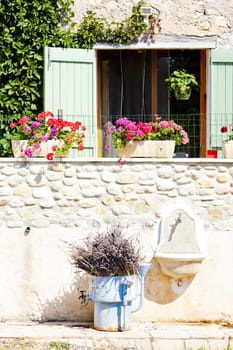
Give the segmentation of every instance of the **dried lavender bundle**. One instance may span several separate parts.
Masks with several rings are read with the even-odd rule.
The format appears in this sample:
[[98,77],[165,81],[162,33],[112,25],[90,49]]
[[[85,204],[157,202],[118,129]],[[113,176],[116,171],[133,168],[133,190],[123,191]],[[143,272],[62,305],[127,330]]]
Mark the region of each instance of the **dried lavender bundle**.
[[133,240],[123,237],[122,232],[119,226],[115,226],[109,228],[105,234],[98,233],[95,237],[89,238],[82,247],[72,244],[71,255],[72,264],[77,268],[81,269],[94,276],[117,276],[137,274],[140,257],[139,250],[134,246]]

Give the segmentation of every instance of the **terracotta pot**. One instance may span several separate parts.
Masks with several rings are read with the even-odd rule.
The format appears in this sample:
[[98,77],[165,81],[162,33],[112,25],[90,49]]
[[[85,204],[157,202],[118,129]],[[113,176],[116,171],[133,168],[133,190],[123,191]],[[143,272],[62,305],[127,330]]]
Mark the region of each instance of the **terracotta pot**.
[[159,141],[151,140],[148,140],[144,141],[130,141],[126,146],[124,149],[115,149],[117,157],[122,158],[140,157],[155,158],[172,158],[174,153],[175,147],[175,141],[169,140]]

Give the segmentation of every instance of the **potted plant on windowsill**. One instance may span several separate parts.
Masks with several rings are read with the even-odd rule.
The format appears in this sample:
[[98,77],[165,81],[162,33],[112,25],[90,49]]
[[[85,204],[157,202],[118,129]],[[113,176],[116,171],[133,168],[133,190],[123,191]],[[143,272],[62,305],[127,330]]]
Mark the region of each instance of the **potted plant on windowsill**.
[[52,160],[55,157],[63,157],[68,156],[70,150],[75,143],[79,151],[84,150],[83,140],[85,136],[84,132],[86,129],[79,120],[74,122],[64,120],[61,118],[55,118],[52,112],[41,112],[35,117],[23,116],[14,122],[11,122],[9,127],[11,132],[6,135],[7,138],[11,140],[12,150],[15,157],[40,157],[45,156],[48,160]]
[[[140,264],[141,256],[134,239],[126,238],[119,226],[111,226],[106,232],[97,234],[87,238],[82,245],[74,243],[69,244],[72,265],[79,270],[80,269],[88,273],[90,277],[89,292],[89,300],[94,302],[94,328],[99,330],[114,331],[122,331],[130,329],[131,325],[131,313],[138,311],[142,304],[144,293],[144,276],[149,268],[150,264]],[[140,307],[132,312],[132,301],[140,296]]]
[[223,156],[226,158],[233,158],[233,123],[228,126],[222,126],[220,130],[222,132],[220,133],[228,134],[228,139],[222,141],[222,148]]
[[[107,137],[111,136],[112,143],[118,157],[147,157],[170,158],[173,156],[174,150],[176,145],[187,144],[189,141],[187,132],[183,128],[183,127],[172,120],[161,120],[158,116],[154,122],[136,122],[132,121],[127,118],[121,118],[116,121],[114,126],[109,123],[105,124],[105,136]],[[108,149],[111,146],[107,145]]]
[[192,88],[198,87],[199,85],[194,74],[189,73],[184,70],[174,70],[170,75],[165,81],[167,84],[168,90],[173,93],[176,99],[179,100],[188,100],[190,97],[192,90]]

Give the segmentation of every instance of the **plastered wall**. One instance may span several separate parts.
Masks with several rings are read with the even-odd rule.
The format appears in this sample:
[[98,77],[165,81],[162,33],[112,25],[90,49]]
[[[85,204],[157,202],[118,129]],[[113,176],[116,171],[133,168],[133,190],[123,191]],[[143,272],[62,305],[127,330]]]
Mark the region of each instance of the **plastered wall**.
[[[165,1],[159,0],[146,0],[147,4],[153,8],[159,9],[160,12],[159,17],[160,33],[167,35],[184,35],[202,36],[218,35],[218,47],[228,46],[232,46],[233,42],[233,1],[231,0],[216,1],[212,0],[169,0]],[[134,0],[119,1],[109,0],[87,0],[89,1],[75,0],[74,10],[75,14],[74,21],[79,24],[87,10],[94,11],[98,16],[106,18],[109,21],[119,21],[131,15],[132,11],[132,7],[139,2]],[[159,28],[155,27],[155,32],[157,32]]]

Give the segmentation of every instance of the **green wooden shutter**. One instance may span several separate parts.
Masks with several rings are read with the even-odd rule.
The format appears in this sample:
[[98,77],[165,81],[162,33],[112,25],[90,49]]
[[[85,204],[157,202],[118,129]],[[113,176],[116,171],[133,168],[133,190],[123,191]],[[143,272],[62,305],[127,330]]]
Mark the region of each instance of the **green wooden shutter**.
[[58,116],[58,110],[62,111],[64,119],[71,120],[80,120],[87,128],[85,140],[85,150],[79,153],[75,147],[72,151],[72,157],[96,157],[97,134],[96,119],[96,67],[95,50],[53,48],[46,47],[44,54],[44,110],[51,111]]
[[224,49],[213,49],[211,52],[211,108],[210,131],[210,143],[211,147],[216,148],[221,147],[221,141],[226,138],[227,135],[221,134],[220,130],[222,126],[229,126],[233,121],[233,49]]

